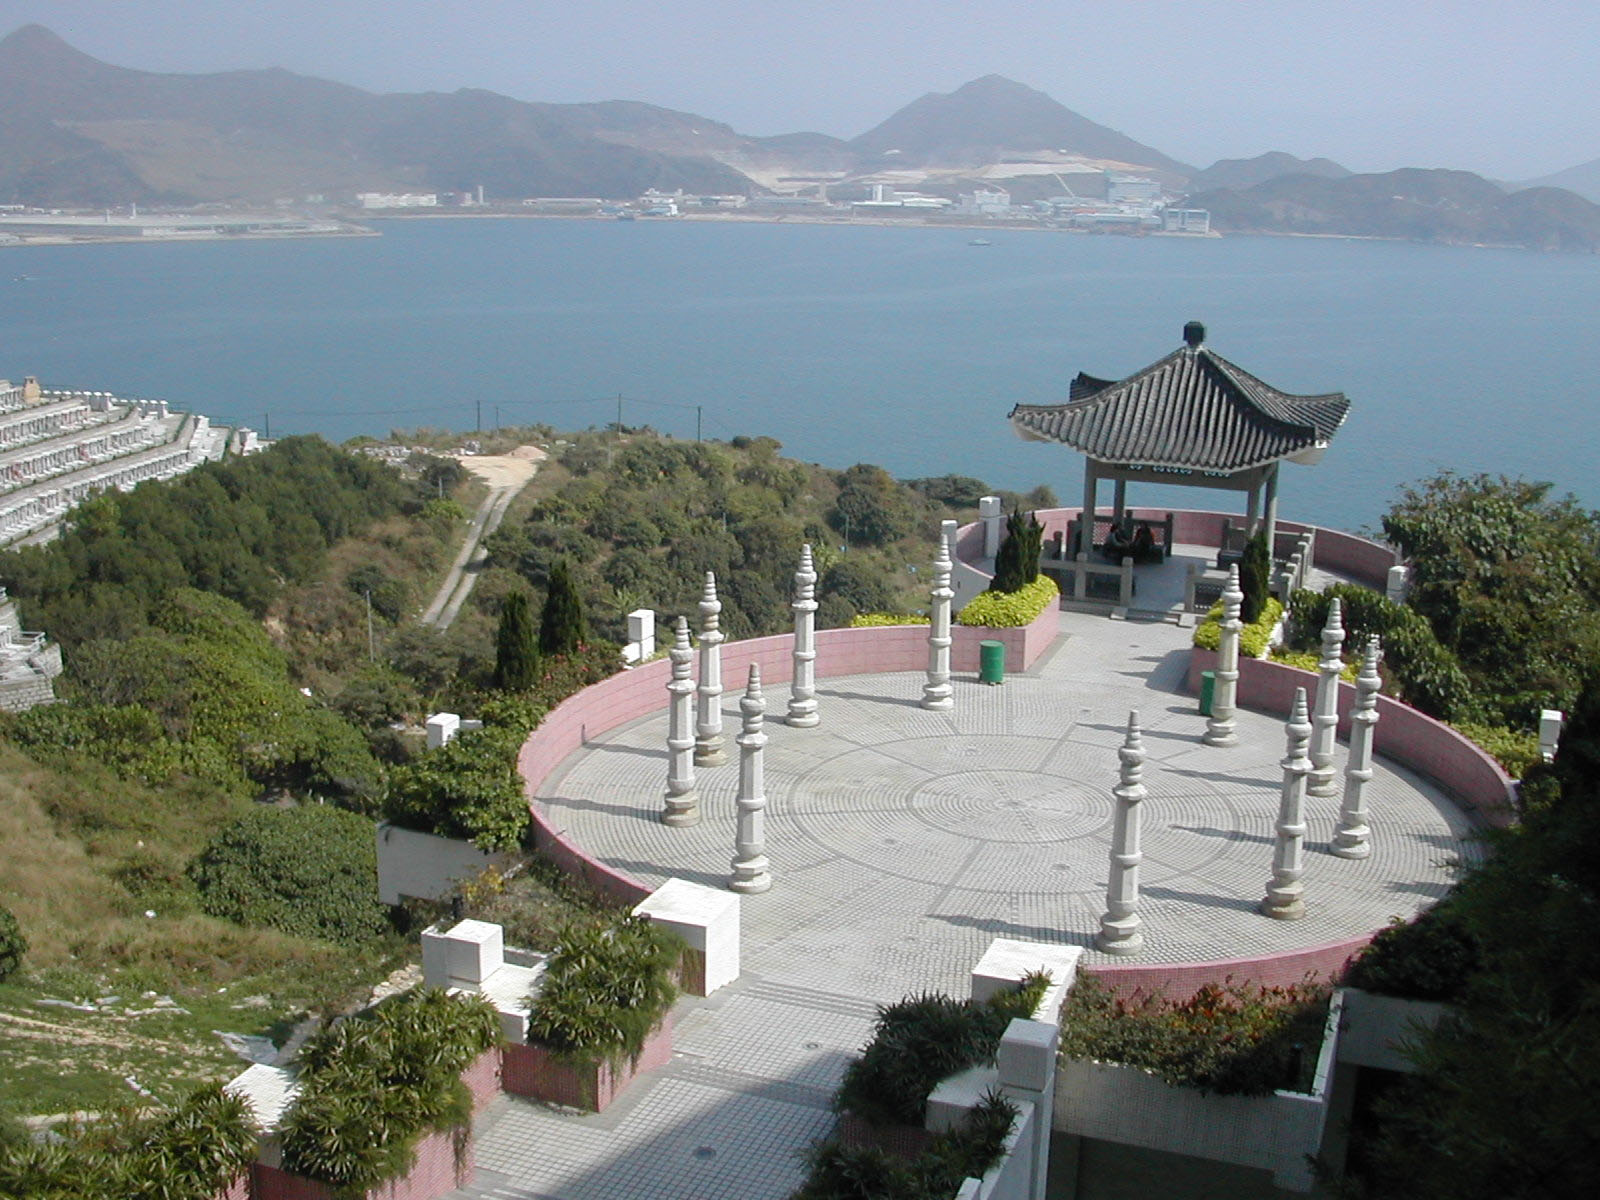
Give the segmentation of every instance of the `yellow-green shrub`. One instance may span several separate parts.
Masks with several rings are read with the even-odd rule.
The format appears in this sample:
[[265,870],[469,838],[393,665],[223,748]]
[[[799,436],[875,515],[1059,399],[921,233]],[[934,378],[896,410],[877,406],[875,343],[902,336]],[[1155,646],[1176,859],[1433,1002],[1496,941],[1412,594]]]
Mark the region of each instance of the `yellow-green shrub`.
[[1533,766],[1542,761],[1536,733],[1500,726],[1473,722],[1458,721],[1450,722],[1451,726],[1496,759],[1511,777],[1520,779]]
[[1037,579],[1013,593],[985,592],[976,597],[961,610],[958,619],[961,625],[1000,628],[1020,627],[1028,625],[1050,606],[1059,602],[1059,590],[1054,580],[1041,574]]
[[928,625],[930,620],[928,614],[906,613],[870,612],[858,614],[852,618],[849,628],[858,628],[882,627],[908,625]]
[[[1243,626],[1240,636],[1240,652],[1243,657],[1259,658],[1266,652],[1272,632],[1283,613],[1283,604],[1275,598],[1268,598],[1257,621]],[[1219,602],[1211,608],[1206,617],[1196,628],[1193,641],[1195,647],[1214,651],[1220,649],[1222,606]]]
[[[1320,655],[1314,652],[1288,650],[1282,647],[1272,647],[1269,657],[1274,661],[1308,672],[1317,673],[1319,669]],[[1345,682],[1354,683],[1359,672],[1360,663],[1352,661],[1344,663],[1339,677]]]

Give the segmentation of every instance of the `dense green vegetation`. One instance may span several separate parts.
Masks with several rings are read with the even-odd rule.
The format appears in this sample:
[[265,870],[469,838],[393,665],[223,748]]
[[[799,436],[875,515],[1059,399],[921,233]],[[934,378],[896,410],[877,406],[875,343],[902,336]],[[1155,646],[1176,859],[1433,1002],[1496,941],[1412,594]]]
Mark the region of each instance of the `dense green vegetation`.
[[989,590],[1001,593],[1015,593],[1039,578],[1039,563],[1042,550],[1043,527],[1030,511],[1025,522],[1020,510],[1014,510],[1006,519],[1005,535],[996,553],[993,576]]
[[28,945],[14,914],[7,908],[0,906],[0,982],[17,972],[27,951]]
[[675,933],[644,918],[626,916],[609,927],[586,923],[567,929],[549,960],[542,987],[529,1006],[528,1037],[566,1056],[588,1060],[637,1060],[646,1040],[672,1006],[677,994],[673,980],[686,946]]
[[538,654],[526,591],[516,590],[506,595],[501,607],[496,638],[495,687],[505,690],[523,690],[531,687],[536,677]]

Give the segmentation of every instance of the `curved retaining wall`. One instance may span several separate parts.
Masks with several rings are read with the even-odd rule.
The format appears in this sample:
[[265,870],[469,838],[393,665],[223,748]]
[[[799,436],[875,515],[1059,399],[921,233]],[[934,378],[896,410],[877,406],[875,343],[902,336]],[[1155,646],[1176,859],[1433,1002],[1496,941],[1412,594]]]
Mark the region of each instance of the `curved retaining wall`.
[[[661,659],[594,684],[564,701],[545,717],[521,748],[517,762],[532,815],[534,844],[567,871],[614,899],[632,905],[644,900],[651,888],[591,856],[552,824],[536,798],[552,771],[591,737],[666,708],[670,661]],[[928,627],[919,625],[817,631],[817,678],[926,670],[928,662]],[[952,671],[975,672],[979,664],[979,643],[987,639],[1005,643],[1008,671],[1029,670],[1059,633],[1059,609],[1049,608],[1027,627],[1000,630],[960,626],[952,627]],[[759,665],[770,719],[782,714],[788,694],[771,690],[792,680],[792,634],[726,643],[722,649],[722,674],[726,694],[743,691],[750,665]]]

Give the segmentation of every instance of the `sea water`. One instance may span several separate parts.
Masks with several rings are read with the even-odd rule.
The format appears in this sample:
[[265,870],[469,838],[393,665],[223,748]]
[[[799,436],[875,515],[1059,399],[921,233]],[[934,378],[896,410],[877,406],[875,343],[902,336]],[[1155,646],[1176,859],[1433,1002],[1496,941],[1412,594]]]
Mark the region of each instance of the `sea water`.
[[[1341,239],[1121,237],[994,229],[975,247],[972,230],[733,222],[438,219],[381,221],[377,238],[30,247],[0,252],[0,375],[154,398],[273,434],[317,432],[336,440],[422,426],[456,429],[542,422],[567,430],[621,420],[685,436],[773,435],[795,456],[837,467],[877,461],[899,477],[959,473],[1018,490],[1048,482],[1067,504],[1079,496],[1082,459],[1064,447],[1020,442],[1005,419],[1012,404],[1060,402],[1077,371],[1119,379],[1177,348],[1185,320],[1205,322],[1209,347],[1286,392],[1346,392],[1351,414],[1320,465],[1284,467],[1283,514],[1348,529],[1374,525],[1399,486],[1445,468],[1531,476],[1600,504],[1593,466],[1600,440],[1592,346],[1600,304],[1600,258]],[[1237,495],[1132,486],[1134,504],[1239,506]]]

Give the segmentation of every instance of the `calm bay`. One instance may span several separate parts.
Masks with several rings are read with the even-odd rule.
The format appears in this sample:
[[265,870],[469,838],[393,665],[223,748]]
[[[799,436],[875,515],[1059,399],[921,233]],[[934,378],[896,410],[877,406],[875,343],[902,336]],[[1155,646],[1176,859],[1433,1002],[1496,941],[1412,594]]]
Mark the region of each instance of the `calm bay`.
[[[1056,402],[1076,372],[1121,378],[1174,349],[1185,319],[1205,321],[1212,349],[1285,391],[1345,391],[1354,401],[1349,419],[1320,465],[1285,469],[1284,514],[1349,529],[1373,524],[1400,484],[1448,468],[1541,478],[1600,505],[1592,468],[1600,437],[1590,345],[1600,307],[1600,259],[1335,239],[1101,237],[995,230],[974,247],[972,230],[703,222],[446,219],[381,222],[381,238],[13,248],[0,256],[0,375],[168,400],[226,423],[340,439],[402,428],[534,423],[576,429],[622,419],[684,436],[773,435],[794,456],[835,466],[877,461],[901,477],[959,472],[1019,490],[1046,481],[1070,504],[1079,487],[1079,458],[1064,448],[1021,443],[1004,420],[1013,402]],[[1139,505],[1195,504],[1196,493],[1147,487],[1129,495]]]

